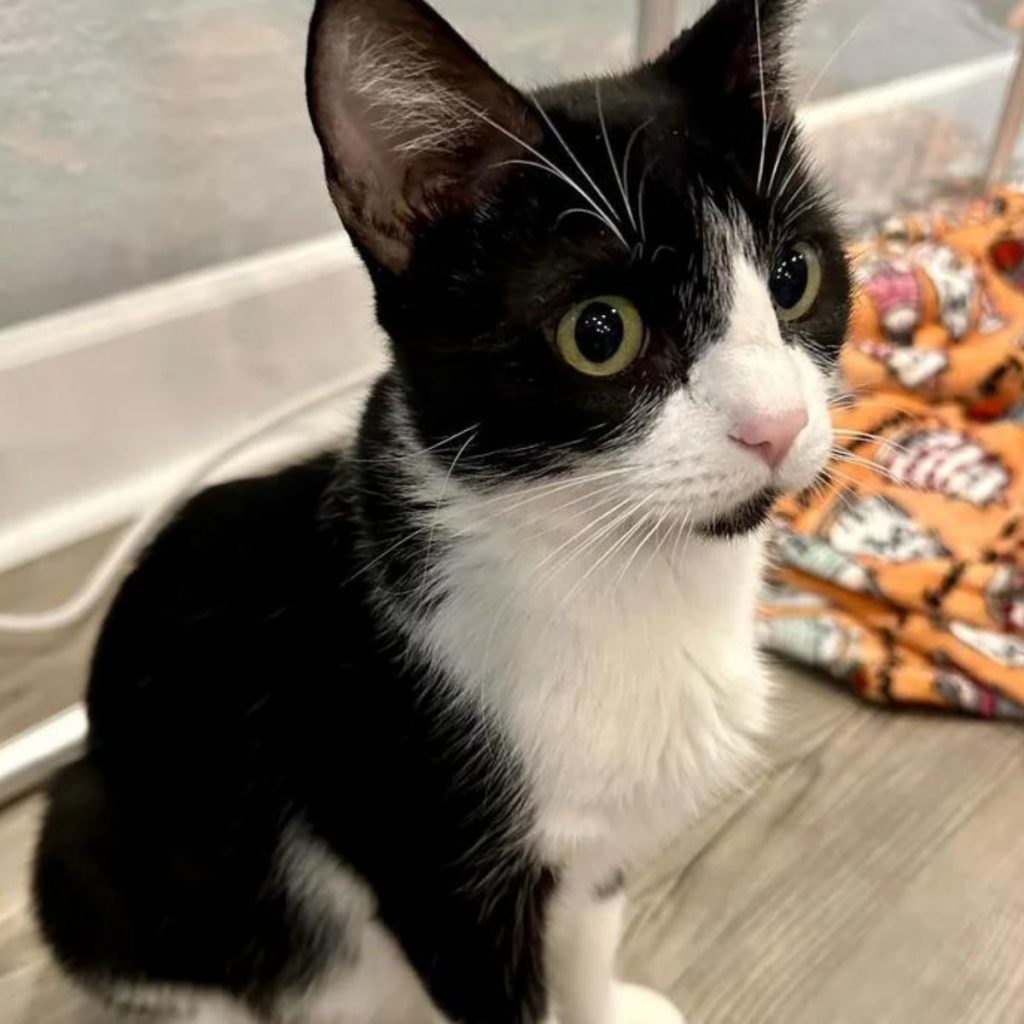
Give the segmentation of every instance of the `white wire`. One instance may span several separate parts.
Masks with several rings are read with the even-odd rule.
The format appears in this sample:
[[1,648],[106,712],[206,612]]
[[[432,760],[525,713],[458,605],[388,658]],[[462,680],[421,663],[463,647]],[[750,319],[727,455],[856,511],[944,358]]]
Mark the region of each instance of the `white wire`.
[[338,397],[367,380],[367,373],[363,371],[336,379],[275,408],[253,423],[239,430],[224,443],[199,460],[172,490],[145,513],[120,537],[78,593],[57,607],[37,613],[0,614],[0,634],[26,635],[56,632],[77,625],[87,618],[100,606],[108,592],[122,577],[125,571],[143,551],[178,507],[215,471],[244,448],[291,420]]

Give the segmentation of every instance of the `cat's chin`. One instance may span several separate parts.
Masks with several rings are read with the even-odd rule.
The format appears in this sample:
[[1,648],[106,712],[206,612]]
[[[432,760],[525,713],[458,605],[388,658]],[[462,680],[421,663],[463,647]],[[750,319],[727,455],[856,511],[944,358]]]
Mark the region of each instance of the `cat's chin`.
[[726,512],[699,524],[696,531],[707,538],[724,539],[740,536],[752,532],[765,524],[779,496],[778,490],[768,487],[758,492]]

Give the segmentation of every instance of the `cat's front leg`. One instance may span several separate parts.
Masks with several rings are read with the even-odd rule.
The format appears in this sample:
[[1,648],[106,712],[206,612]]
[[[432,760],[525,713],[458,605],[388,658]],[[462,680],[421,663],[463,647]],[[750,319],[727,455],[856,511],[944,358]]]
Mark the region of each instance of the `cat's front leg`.
[[617,981],[615,975],[617,952],[621,937],[625,898],[621,884],[617,882],[609,887],[581,892],[567,887],[555,897],[551,908],[547,941],[547,973],[558,1024],[684,1024],[682,1015],[668,1000],[651,990]]

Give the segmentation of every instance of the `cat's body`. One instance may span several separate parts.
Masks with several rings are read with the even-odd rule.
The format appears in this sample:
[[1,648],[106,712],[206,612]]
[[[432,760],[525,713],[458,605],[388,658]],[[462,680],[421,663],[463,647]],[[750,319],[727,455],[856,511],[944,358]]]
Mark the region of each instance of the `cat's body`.
[[[377,285],[379,319],[391,336],[396,365],[376,385],[352,449],[262,479],[220,486],[195,499],[161,537],[120,591],[98,646],[89,693],[90,751],[56,781],[37,862],[37,899],[44,931],[65,969],[115,1004],[169,1015],[246,1013],[285,1024],[538,1024],[556,1010],[560,1024],[665,1024],[679,1018],[658,996],[614,984],[623,873],[753,769],[767,714],[768,680],[755,652],[754,619],[766,514],[776,490],[810,484],[829,451],[825,380],[845,319],[848,288],[843,258],[822,202],[778,211],[779,194],[758,197],[770,134],[788,183],[818,193],[784,146],[789,113],[777,124],[748,97],[750,69],[725,58],[753,43],[739,0],[726,0],[702,24],[700,59],[726,66],[714,112],[765,124],[763,140],[744,126],[732,151],[694,114],[674,71],[688,37],[658,65],[601,86],[582,82],[543,94],[540,120],[420,2],[323,0],[313,21],[310,96],[333,195]],[[779,38],[786,4],[767,0],[757,9],[758,81],[779,83]],[[621,188],[619,214],[604,192]]]
[[[99,647],[90,700],[95,754],[61,781],[40,868],[43,911],[58,950],[77,949],[69,966],[128,1006],[147,995],[147,978],[193,978],[200,987],[226,988],[270,1011],[297,1000],[366,941],[362,931],[378,916],[458,1020],[520,1021],[522,1010],[504,1001],[504,972],[517,963],[522,991],[544,992],[544,923],[553,894],[585,903],[618,897],[617,877],[750,763],[753,740],[763,724],[765,681],[750,638],[760,541],[694,541],[626,582],[609,603],[604,577],[563,601],[581,573],[560,574],[564,587],[539,590],[530,582],[535,569],[564,538],[532,541],[507,529],[476,539],[458,554],[474,564],[444,599],[395,633],[367,613],[376,576],[356,552],[367,523],[347,499],[360,475],[379,476],[352,455],[326,458],[270,478],[225,485],[193,501],[121,591]],[[433,538],[442,570],[453,537],[441,523]],[[366,450],[366,460],[410,456],[399,439],[392,450]],[[600,569],[611,578],[622,571],[631,547]],[[370,416],[395,399],[384,382]],[[480,668],[508,677],[497,695]],[[713,682],[700,676],[704,660],[720,674]],[[424,476],[409,457],[410,477]]]

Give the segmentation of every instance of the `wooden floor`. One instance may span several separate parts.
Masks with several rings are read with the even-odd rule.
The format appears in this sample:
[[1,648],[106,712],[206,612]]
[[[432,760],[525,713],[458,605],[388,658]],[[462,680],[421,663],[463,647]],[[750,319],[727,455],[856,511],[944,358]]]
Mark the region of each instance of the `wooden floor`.
[[[636,880],[623,973],[668,991],[695,1024],[1021,1024],[1024,1020],[1024,732],[1019,728],[933,716],[894,714],[862,706],[826,683],[781,670],[780,715],[761,783],[719,807]],[[103,1015],[84,1008],[49,965],[26,913],[26,866],[41,807],[37,797],[0,812],[0,1024],[101,1024]],[[0,643],[0,739],[65,702],[79,688],[91,632],[86,630],[56,643]],[[99,549],[93,543],[0,581],[0,608],[38,606],[64,593]]]

